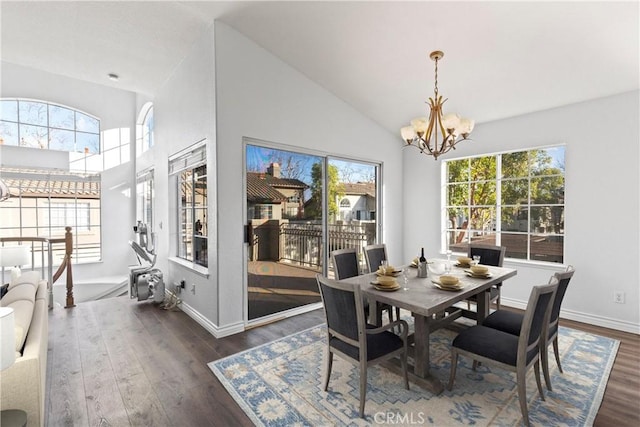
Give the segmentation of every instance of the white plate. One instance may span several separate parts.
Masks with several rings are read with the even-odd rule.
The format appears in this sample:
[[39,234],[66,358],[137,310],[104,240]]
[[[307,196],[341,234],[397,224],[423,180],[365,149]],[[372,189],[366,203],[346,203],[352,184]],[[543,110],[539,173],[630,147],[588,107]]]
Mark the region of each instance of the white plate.
[[466,285],[464,283],[460,282],[459,283],[456,287],[446,287],[433,281],[432,280],[433,285],[438,288],[442,290],[449,291],[459,291],[465,288]]
[[382,287],[372,282],[373,287],[377,290],[385,292],[390,292],[399,290],[401,287],[402,286],[398,285],[394,287]]
[[479,275],[474,274],[471,270],[464,270],[464,271],[469,277],[476,278],[484,279],[493,277],[493,275],[489,272],[485,274]]

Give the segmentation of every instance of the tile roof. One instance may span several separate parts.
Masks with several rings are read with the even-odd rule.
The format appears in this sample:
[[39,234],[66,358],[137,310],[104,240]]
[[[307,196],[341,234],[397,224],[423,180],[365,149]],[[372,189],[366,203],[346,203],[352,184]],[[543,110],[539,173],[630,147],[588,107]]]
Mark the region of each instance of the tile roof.
[[255,203],[268,202],[274,202],[278,203],[286,201],[287,197],[285,196],[270,185],[267,177],[274,178],[268,175],[258,173],[248,172],[247,175],[247,201]]
[[369,182],[363,183],[362,181],[357,183],[342,183],[343,189],[345,195],[366,195],[375,198],[376,196],[376,187],[375,183]]
[[9,188],[12,197],[20,195],[23,197],[49,197],[49,195],[53,197],[72,197],[94,199],[100,199],[100,182],[94,181],[47,180],[27,179],[20,179],[4,178],[5,183]]

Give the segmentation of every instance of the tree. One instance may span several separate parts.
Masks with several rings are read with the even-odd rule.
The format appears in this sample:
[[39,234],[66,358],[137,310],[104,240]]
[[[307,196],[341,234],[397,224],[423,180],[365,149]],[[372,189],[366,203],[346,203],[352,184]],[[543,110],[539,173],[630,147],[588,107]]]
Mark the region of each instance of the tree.
[[[305,216],[310,219],[319,219],[322,215],[322,200],[323,186],[322,165],[319,161],[312,165],[311,174],[312,182],[310,187],[311,191],[310,201],[305,209]],[[327,181],[328,185],[328,212],[330,221],[334,220],[338,212],[338,199],[344,197],[344,190],[342,185],[339,180],[339,169],[334,165],[328,165],[328,177]]]

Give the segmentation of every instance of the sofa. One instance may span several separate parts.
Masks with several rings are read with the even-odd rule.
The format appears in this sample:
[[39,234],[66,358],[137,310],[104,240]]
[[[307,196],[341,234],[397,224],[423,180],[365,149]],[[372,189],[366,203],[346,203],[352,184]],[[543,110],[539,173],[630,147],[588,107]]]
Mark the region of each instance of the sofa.
[[45,390],[47,353],[48,345],[48,296],[47,281],[40,279],[38,272],[30,271],[12,279],[7,292],[0,300],[0,306],[14,308],[16,340],[16,359],[15,363],[0,373],[0,410],[17,409],[27,412],[27,426],[44,426],[45,412]]

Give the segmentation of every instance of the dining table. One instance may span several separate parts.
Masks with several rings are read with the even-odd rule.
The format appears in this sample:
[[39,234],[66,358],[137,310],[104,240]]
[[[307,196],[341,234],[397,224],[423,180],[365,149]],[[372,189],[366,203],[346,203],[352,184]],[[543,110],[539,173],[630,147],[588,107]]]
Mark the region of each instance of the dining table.
[[[462,315],[462,310],[454,307],[455,304],[465,300],[473,295],[477,295],[477,323],[481,324],[490,311],[490,288],[516,275],[518,270],[511,268],[489,266],[489,273],[481,277],[472,276],[470,269],[452,264],[450,274],[459,278],[462,288],[454,291],[443,289],[438,285],[439,276],[430,271],[426,278],[417,277],[417,268],[406,266],[398,268],[407,272],[407,281],[405,285],[401,272],[396,279],[400,287],[396,291],[380,290],[373,285],[378,277],[376,272],[357,276],[341,280],[350,283],[359,284],[364,295],[369,301],[371,307],[381,304],[388,304],[411,312],[414,319],[414,333],[410,338],[413,348],[414,360],[412,378],[435,394],[440,394],[444,389],[442,382],[430,374],[430,363],[429,340],[431,333],[450,324]],[[370,310],[369,323],[380,325],[381,317],[378,310]],[[434,264],[447,261],[433,260]]]

